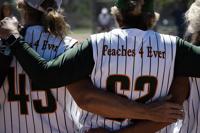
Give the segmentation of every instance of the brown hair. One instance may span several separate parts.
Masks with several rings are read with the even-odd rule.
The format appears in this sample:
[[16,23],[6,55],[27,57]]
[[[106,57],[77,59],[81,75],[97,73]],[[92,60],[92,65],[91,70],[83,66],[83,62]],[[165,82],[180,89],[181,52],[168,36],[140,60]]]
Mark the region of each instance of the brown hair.
[[55,35],[56,36],[64,37],[65,36],[69,33],[70,29],[70,28],[69,24],[66,23],[64,19],[64,16],[57,12],[58,11],[52,10],[50,11],[49,11],[47,15],[44,16],[44,20],[43,20],[46,31],[47,31]]
[[134,14],[134,9],[127,11],[126,9],[126,11],[118,9],[115,5],[113,8],[112,6],[111,12],[114,16],[116,19],[118,23],[121,28],[138,28],[144,30],[146,30],[150,27],[148,27],[146,19],[144,13],[136,14]]
[[126,11],[122,10],[119,9],[115,6],[111,8],[111,13],[116,19],[118,23],[121,28],[138,28],[142,30],[147,30],[153,27],[155,24],[157,20],[154,12],[150,13],[152,12],[142,12],[138,14],[134,14],[134,9],[130,10],[124,10]]
[[46,31],[56,36],[63,38],[70,32],[70,25],[64,20],[64,16],[59,12],[57,10],[57,6],[54,0],[46,0],[42,3],[41,7],[46,11],[46,13],[39,11],[29,6],[28,4],[24,3],[18,3],[18,7],[24,9],[25,12],[30,16],[34,16],[34,19],[41,23],[44,27]]

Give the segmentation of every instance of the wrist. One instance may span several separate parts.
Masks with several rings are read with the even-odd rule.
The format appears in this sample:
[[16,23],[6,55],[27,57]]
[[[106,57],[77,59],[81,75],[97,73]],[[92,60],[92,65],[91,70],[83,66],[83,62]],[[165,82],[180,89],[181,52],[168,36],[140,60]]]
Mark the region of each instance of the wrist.
[[150,118],[150,114],[148,113],[148,109],[149,107],[147,105],[138,103],[134,103],[134,105],[137,105],[137,109],[136,107],[135,109],[136,106],[131,106],[134,107],[131,112],[135,112],[131,114],[132,118],[130,119],[136,119],[145,120],[149,120]]
[[20,34],[18,33],[14,33],[10,34],[10,35],[5,41],[6,46],[8,46],[9,47],[14,45],[20,38]]
[[20,33],[18,31],[14,31],[10,33],[6,40],[12,35],[16,38],[19,38],[20,37]]
[[143,116],[144,114],[144,119],[147,120],[152,120],[152,115],[150,107],[151,108],[148,104],[146,104],[142,107],[144,108]]
[[141,118],[143,118],[143,120],[151,120],[151,114],[149,112],[149,106],[146,104],[141,104],[141,110],[142,114]]

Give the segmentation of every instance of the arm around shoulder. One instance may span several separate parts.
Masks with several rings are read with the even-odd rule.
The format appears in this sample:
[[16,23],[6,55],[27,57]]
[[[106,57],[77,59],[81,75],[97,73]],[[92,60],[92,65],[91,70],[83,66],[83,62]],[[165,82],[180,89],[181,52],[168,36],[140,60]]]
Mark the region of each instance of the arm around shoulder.
[[85,42],[75,46],[71,49],[68,50],[64,53],[55,59],[50,61],[47,61],[40,57],[40,55],[33,50],[22,38],[13,45],[11,49],[13,53],[24,69],[28,74],[32,80],[36,83],[38,88],[53,88],[63,86],[69,84],[78,80],[83,79],[89,76],[93,68],[94,64],[93,58],[92,47],[90,44],[90,41],[85,41]]
[[193,77],[200,77],[200,47],[194,45],[177,37],[177,49],[176,53],[175,68],[175,76],[182,76]]

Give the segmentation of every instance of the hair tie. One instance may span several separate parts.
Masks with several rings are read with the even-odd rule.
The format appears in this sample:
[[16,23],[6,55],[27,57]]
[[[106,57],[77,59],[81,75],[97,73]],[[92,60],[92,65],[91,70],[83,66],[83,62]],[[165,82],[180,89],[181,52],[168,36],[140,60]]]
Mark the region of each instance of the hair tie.
[[48,13],[55,10],[54,8],[50,7],[47,8],[47,13]]

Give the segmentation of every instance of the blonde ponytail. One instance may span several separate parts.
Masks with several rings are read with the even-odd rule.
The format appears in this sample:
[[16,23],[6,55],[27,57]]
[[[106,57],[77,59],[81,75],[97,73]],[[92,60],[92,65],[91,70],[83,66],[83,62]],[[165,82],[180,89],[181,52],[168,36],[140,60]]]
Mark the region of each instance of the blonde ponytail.
[[66,36],[70,33],[70,25],[65,22],[64,17],[64,16],[59,13],[55,10],[52,9],[52,10],[47,13],[44,17],[44,20],[43,20],[46,31],[47,31],[56,36],[58,36],[62,38],[64,38]]

